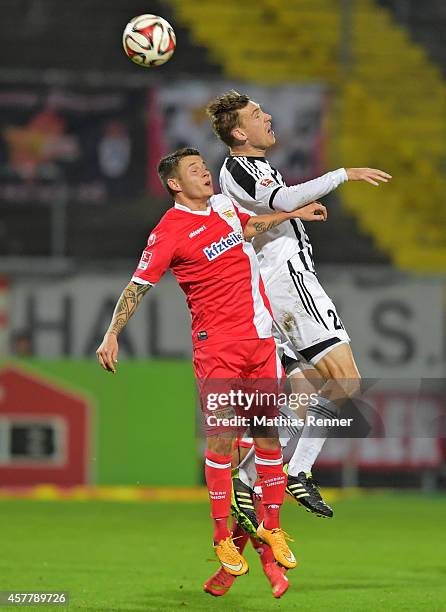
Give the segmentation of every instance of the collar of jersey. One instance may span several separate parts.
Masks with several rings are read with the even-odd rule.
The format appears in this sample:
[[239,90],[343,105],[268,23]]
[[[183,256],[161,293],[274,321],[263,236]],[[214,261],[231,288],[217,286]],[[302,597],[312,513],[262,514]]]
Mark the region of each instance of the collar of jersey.
[[267,162],[266,157],[258,156],[249,156],[233,155],[229,156],[232,157],[236,157],[234,158],[241,157],[242,157],[246,159],[250,159],[262,161]]
[[209,200],[208,202],[208,206],[206,210],[205,211],[197,210],[191,210],[191,209],[176,202],[175,201],[174,208],[193,214],[204,216],[209,216],[211,211],[211,206]]

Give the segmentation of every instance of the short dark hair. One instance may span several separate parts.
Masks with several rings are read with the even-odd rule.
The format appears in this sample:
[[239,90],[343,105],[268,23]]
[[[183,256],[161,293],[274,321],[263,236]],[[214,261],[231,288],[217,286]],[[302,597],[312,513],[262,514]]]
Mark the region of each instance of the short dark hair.
[[185,157],[192,156],[200,156],[200,152],[196,149],[191,147],[184,147],[173,152],[164,157],[159,161],[158,168],[158,175],[163,185],[172,196],[175,196],[175,192],[169,187],[167,182],[170,178],[178,177],[178,170],[180,161]]
[[230,147],[237,142],[232,135],[232,130],[240,125],[238,111],[242,109],[249,103],[250,99],[247,95],[241,94],[234,90],[230,90],[210,102],[206,107],[206,111],[210,119],[215,133],[222,141]]

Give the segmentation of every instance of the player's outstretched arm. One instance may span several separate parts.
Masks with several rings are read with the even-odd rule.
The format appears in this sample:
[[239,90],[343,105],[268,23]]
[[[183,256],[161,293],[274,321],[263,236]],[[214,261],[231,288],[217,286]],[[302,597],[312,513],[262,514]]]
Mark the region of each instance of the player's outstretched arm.
[[97,358],[101,367],[110,372],[115,373],[118,354],[118,342],[117,338],[119,334],[126,325],[131,316],[133,315],[146,292],[151,288],[151,284],[138,284],[132,281],[124,289],[117,303],[108,329],[101,344],[96,351]]
[[[268,231],[288,220],[297,217],[302,218],[302,208],[291,212],[276,212],[271,214],[261,215],[257,215],[250,218],[244,229],[244,237],[247,241],[258,235]],[[313,202],[305,207],[307,210],[308,221],[312,217],[325,222],[327,218],[327,211],[326,207],[318,202]]]
[[347,169],[341,168],[310,181],[296,185],[279,187],[272,197],[270,196],[265,204],[272,204],[275,210],[287,212],[300,208],[324,196],[338,188],[342,183],[348,180],[353,181],[358,181],[362,180],[370,183],[376,186],[381,182],[388,182],[393,176],[380,170],[368,168],[351,168]]

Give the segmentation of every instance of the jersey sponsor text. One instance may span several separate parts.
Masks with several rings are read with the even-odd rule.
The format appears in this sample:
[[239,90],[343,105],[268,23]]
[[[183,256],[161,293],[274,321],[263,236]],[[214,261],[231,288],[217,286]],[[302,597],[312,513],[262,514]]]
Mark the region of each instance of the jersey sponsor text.
[[243,235],[239,232],[232,232],[227,236],[222,238],[217,242],[213,242],[211,245],[204,248],[203,251],[209,261],[211,261],[225,252],[243,242]]

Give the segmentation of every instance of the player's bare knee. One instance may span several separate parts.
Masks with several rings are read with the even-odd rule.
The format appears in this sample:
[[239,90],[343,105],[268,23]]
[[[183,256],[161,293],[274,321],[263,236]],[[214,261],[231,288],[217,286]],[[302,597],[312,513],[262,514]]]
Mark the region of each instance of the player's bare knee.
[[349,372],[347,377],[344,380],[346,381],[347,393],[348,397],[352,399],[356,397],[360,394],[361,388],[361,376],[355,367]]
[[207,446],[208,450],[220,455],[228,455],[232,453],[233,447],[233,438],[225,437],[212,436],[207,438]]
[[275,450],[280,448],[280,442],[278,438],[274,437],[254,437],[255,445],[262,449],[267,450]]
[[349,399],[353,399],[359,396],[361,388],[361,378],[358,372],[352,372],[354,371],[348,373],[348,377],[344,379],[344,383],[343,383],[346,395]]
[[324,364],[325,374],[327,383],[325,387],[326,391],[325,395],[330,398],[340,400],[342,395],[342,397],[352,399],[360,393],[361,385],[361,377],[354,363],[346,363],[331,361]]

